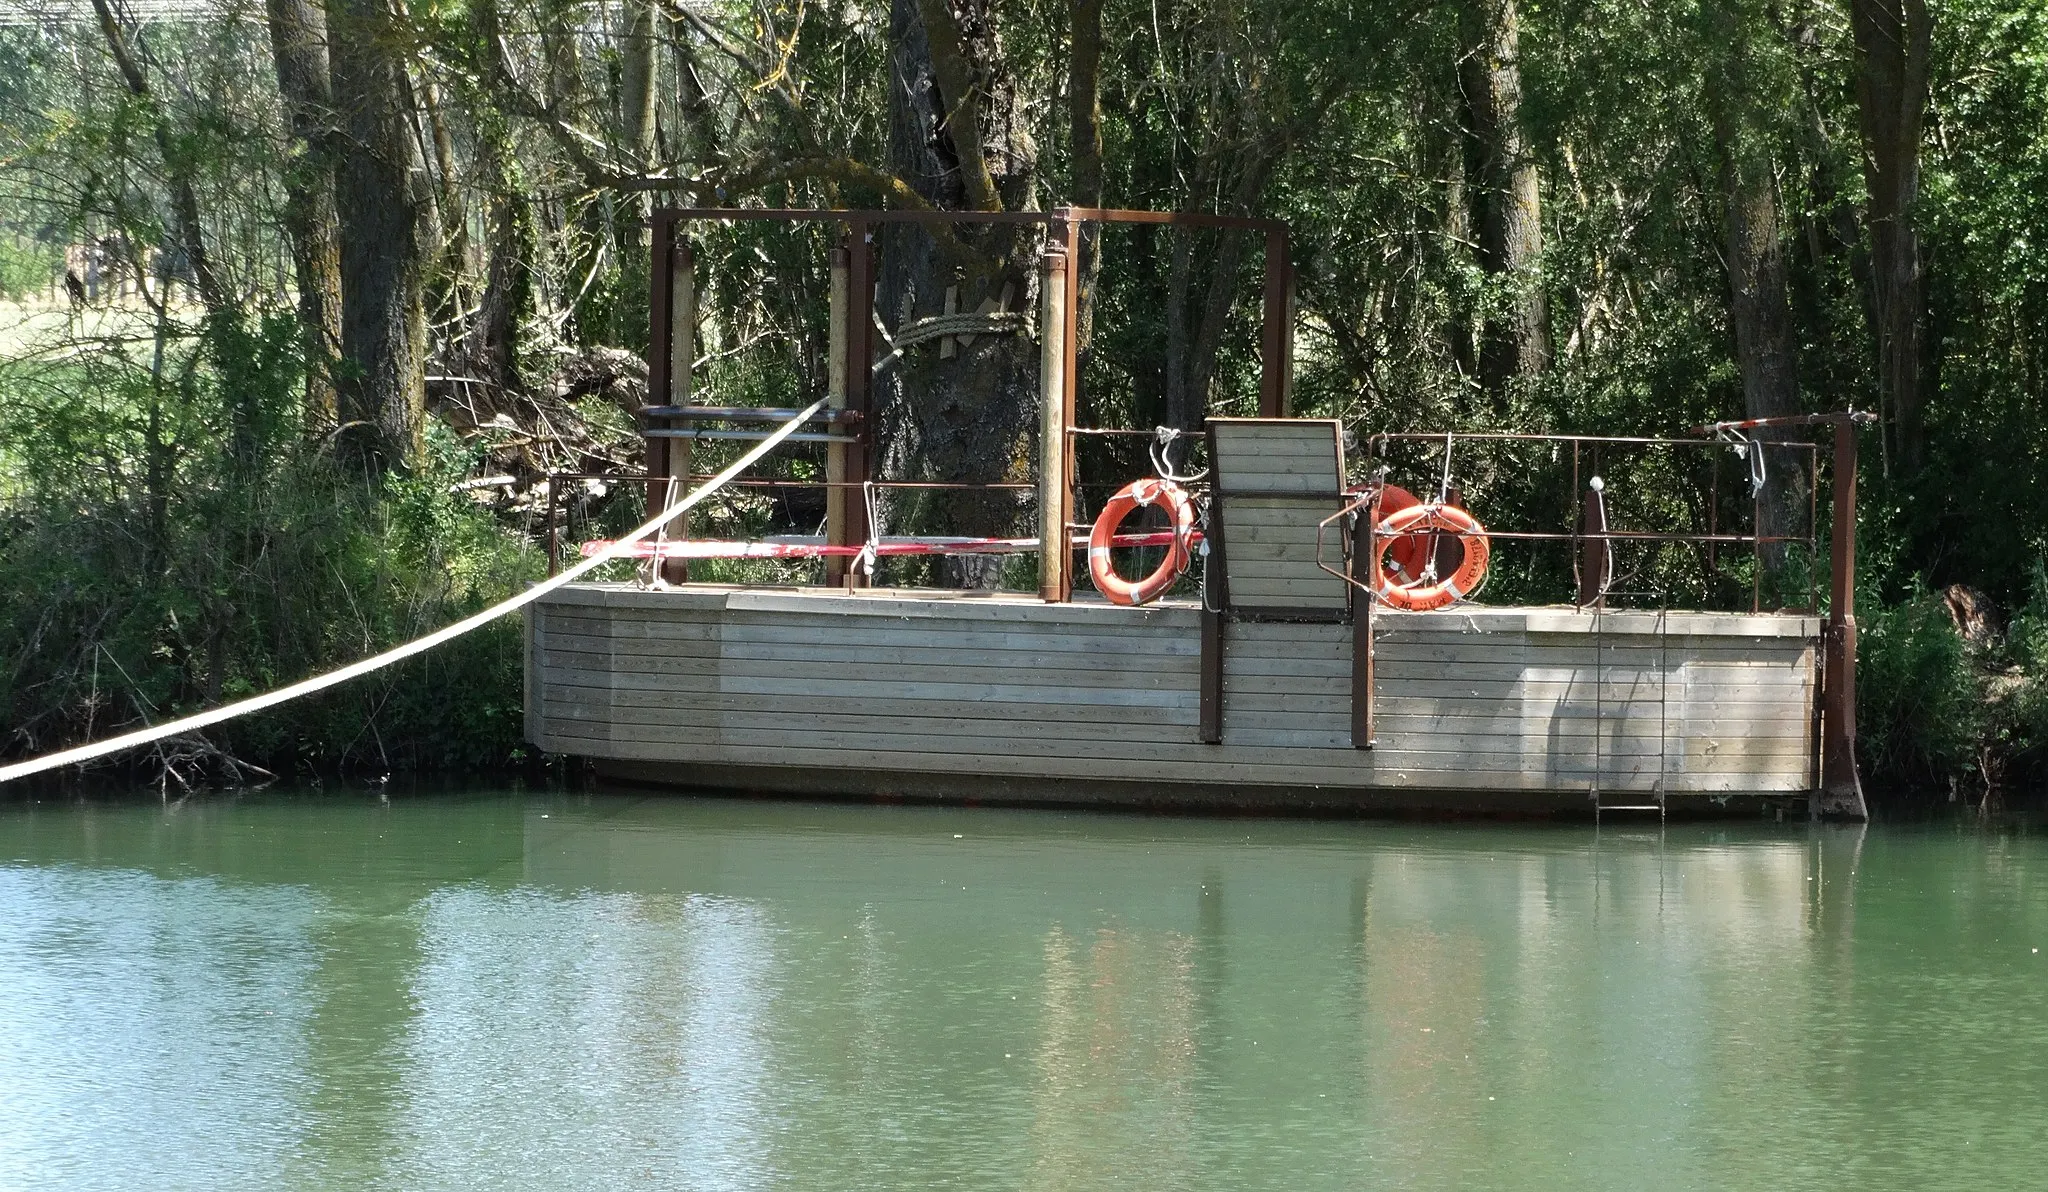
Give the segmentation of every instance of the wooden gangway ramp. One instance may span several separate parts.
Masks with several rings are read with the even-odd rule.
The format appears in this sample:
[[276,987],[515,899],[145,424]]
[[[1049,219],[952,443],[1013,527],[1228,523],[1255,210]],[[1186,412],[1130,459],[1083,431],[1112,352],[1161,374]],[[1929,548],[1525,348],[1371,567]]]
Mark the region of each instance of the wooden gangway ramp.
[[[1085,601],[1051,605],[1021,594],[696,585],[659,591],[628,585],[570,585],[529,608],[527,623],[528,737],[543,750],[591,758],[610,776],[678,785],[831,795],[1382,811],[1590,812],[1595,793],[1655,795],[1675,812],[1730,810],[1769,800],[1801,805],[1815,784],[1816,617],[1468,606],[1430,613],[1378,612],[1369,692],[1359,690],[1351,623],[1234,622],[1223,642],[1221,740],[1207,744],[1201,730],[1201,608],[1190,602],[1132,608]],[[1354,740],[1354,706],[1373,700],[1374,747]]]

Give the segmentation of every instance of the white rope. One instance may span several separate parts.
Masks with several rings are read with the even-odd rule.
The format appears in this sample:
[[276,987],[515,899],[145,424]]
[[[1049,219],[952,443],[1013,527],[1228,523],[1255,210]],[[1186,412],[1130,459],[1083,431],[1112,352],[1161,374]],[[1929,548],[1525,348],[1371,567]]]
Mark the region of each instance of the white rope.
[[1209,474],[1209,469],[1185,475],[1176,473],[1173,469],[1171,459],[1173,447],[1184,446],[1183,440],[1189,436],[1179,428],[1160,426],[1155,428],[1155,437],[1148,445],[1148,450],[1157,474],[1161,479],[1180,484],[1193,484],[1206,479]]
[[576,580],[621,554],[732,480],[794,432],[828,403],[822,398],[792,418],[707,483],[585,561],[500,603],[407,644],[287,687],[153,727],[6,766],[0,766],[0,784],[70,765],[75,765],[180,734],[193,732],[330,688],[417,655],[519,609]]

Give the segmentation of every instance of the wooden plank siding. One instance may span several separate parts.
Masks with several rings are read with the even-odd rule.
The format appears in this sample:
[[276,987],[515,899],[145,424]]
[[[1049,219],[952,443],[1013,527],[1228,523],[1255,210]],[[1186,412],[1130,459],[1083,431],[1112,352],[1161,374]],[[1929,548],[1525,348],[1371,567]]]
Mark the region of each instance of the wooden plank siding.
[[562,589],[528,612],[528,736],[546,751],[653,764],[662,779],[689,785],[693,769],[779,768],[920,774],[954,780],[967,796],[982,777],[1238,787],[1315,788],[1363,807],[1402,805],[1403,792],[1427,789],[1550,793],[1563,805],[1583,805],[1591,789],[1701,795],[1804,791],[1811,784],[1816,620],[1790,616],[1592,614],[1558,610],[1464,609],[1435,613],[1381,612],[1375,655],[1376,749],[1351,748],[1351,626],[1343,624],[1237,623],[1226,634],[1221,744],[1200,743],[1199,609],[1185,603],[1134,609],[1089,603],[1049,605],[1021,597],[698,586],[662,591],[590,584]]
[[1349,606],[1350,590],[1343,580],[1318,566],[1319,557],[1332,568],[1343,569],[1345,528],[1337,525],[1320,531],[1318,522],[1341,509],[1344,474],[1339,424],[1328,420],[1209,419],[1212,442],[1213,516],[1222,523],[1222,555],[1230,608],[1340,612]]

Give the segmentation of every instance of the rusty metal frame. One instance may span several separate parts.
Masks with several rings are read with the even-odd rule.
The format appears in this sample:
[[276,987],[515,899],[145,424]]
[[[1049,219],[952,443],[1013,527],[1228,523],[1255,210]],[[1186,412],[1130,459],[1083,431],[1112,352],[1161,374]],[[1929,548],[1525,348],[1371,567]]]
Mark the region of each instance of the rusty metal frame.
[[1281,219],[1193,212],[1172,212],[1063,205],[1046,210],[993,212],[920,209],[738,208],[658,208],[650,215],[653,225],[706,221],[745,222],[858,222],[867,223],[1047,224],[1074,221],[1088,223],[1168,225],[1256,231],[1287,236],[1289,226]]
[[1875,421],[1875,414],[1852,412],[1824,417],[1834,427],[1830,605],[1824,651],[1822,701],[1821,783],[1809,806],[1815,817],[1868,818],[1855,756],[1856,730],[1855,687],[1857,628],[1854,614],[1858,425]]
[[[1062,507],[1047,521],[1069,526],[1076,511],[1075,437],[1098,430],[1074,426],[1079,390],[1078,305],[1083,224],[1141,225],[1251,232],[1264,236],[1265,264],[1261,319],[1260,417],[1284,417],[1291,396],[1293,275],[1288,225],[1278,218],[1064,206],[1044,211],[988,212],[923,210],[849,210],[801,208],[660,208],[651,213],[653,267],[650,271],[650,320],[649,399],[657,410],[676,384],[669,361],[673,330],[670,303],[675,270],[690,260],[685,225],[709,222],[839,223],[844,228],[839,246],[847,255],[846,411],[857,441],[846,445],[846,484],[862,487],[872,476],[874,457],[871,363],[873,358],[874,229],[884,224],[1040,225],[1064,248],[1068,258],[1062,388],[1069,437],[1063,454]],[[649,475],[665,478],[675,470],[681,452],[669,448],[661,434],[643,433]],[[847,501],[844,510],[848,540],[868,538],[866,502]],[[1071,566],[1056,595],[1061,602],[1072,599]],[[843,581],[851,586],[864,581],[849,568]],[[659,487],[649,487],[649,502],[660,500]]]

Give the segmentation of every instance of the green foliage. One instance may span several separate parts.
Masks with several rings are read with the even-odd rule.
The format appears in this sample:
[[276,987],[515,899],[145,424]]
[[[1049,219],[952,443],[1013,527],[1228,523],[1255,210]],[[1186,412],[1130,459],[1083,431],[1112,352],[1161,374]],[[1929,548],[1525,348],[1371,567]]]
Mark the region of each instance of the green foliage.
[[61,255],[49,245],[25,238],[11,238],[0,234],[0,299],[17,302],[42,293],[50,286],[62,263]]
[[2030,572],[2029,601],[2013,619],[2007,631],[2002,668],[1990,677],[1988,688],[1992,745],[2019,773],[2033,778],[2048,773],[2048,565],[2037,550]]
[[1976,752],[1987,724],[1974,663],[1937,595],[1923,592],[1859,618],[1857,691],[1859,744],[1866,767],[1882,780],[1944,783],[1980,762]]
[[[1809,0],[1518,0],[1520,125],[1540,182],[1541,254],[1509,273],[1481,262],[1472,103],[1459,76],[1480,6],[1108,0],[1101,7],[1102,201],[1112,206],[1281,216],[1293,230],[1297,413],[1340,417],[1400,484],[1433,493],[1444,473],[1432,443],[1372,444],[1384,432],[1488,429],[1666,436],[1746,409],[1730,324],[1727,167],[1770,179],[1803,406],[1878,407],[1855,47],[1843,5]],[[64,343],[0,346],[0,643],[11,751],[255,689],[358,655],[475,607],[534,571],[532,512],[493,518],[447,488],[470,469],[533,472],[579,452],[505,462],[437,427],[416,470],[369,485],[334,468],[299,407],[301,342],[283,313],[294,306],[283,187],[312,156],[289,136],[261,23],[223,20],[152,25],[136,43],[155,85],[148,100],[129,95],[92,25],[0,28],[0,298],[45,286],[63,244],[107,242],[140,261],[174,235],[169,176],[188,173],[214,265],[249,313],[150,312],[141,302],[63,320]],[[434,0],[405,9],[400,63],[419,84],[422,183],[435,199],[446,252],[435,262],[428,366],[489,421],[552,387],[563,358],[597,347],[645,350],[649,311],[642,201],[851,207],[900,204],[888,182],[908,130],[891,113],[892,6],[713,0],[657,21],[658,148],[619,145],[626,7],[511,0]],[[2048,599],[2023,547],[2048,538],[2048,115],[2048,14],[2034,1],[1954,0],[1937,19],[1917,221],[1928,279],[1926,460],[1910,467],[1890,426],[1866,435],[1863,532],[1865,742],[1875,776],[1941,780],[1998,752],[2025,766],[2048,762]],[[1168,421],[1170,394],[1222,414],[1255,409],[1264,246],[1254,236],[1136,227],[1107,230],[1084,280],[1092,318],[1080,356],[1079,419],[1088,425],[1148,427]],[[731,404],[800,406],[826,387],[826,224],[699,226],[696,397]],[[248,730],[235,744],[261,757],[410,761],[500,758],[515,747],[516,651],[510,628]],[[1506,443],[1461,446],[1451,478],[1489,526],[1551,533],[1571,526],[1586,476],[1604,476],[1613,524],[1651,532],[1747,531],[1746,463],[1725,449],[1615,451],[1589,459]],[[1014,110],[984,113],[1021,183],[1009,207],[1045,209],[1077,197],[1070,5],[957,5]],[[1619,552],[1621,604],[1803,607],[1819,559],[1801,542],[1778,567],[1746,551],[1646,543]],[[695,513],[692,532],[730,538],[815,529],[823,513],[815,493],[752,488],[726,492]],[[1483,383],[1474,362],[1484,328],[1533,292],[1547,311],[1547,367],[1504,384]],[[1501,540],[1488,600],[1568,599],[1576,584],[1565,545]],[[1963,653],[1927,587],[1964,581],[2020,613],[1995,658]],[[1077,444],[1086,517],[1099,494],[1150,468],[1141,440],[1091,437]],[[571,538],[615,532],[636,521],[645,494],[624,486],[570,500]],[[814,580],[817,566],[752,560],[700,564],[700,579]],[[575,410],[606,444],[629,439],[616,389]],[[776,453],[757,476],[819,478],[825,452],[809,443]],[[715,470],[743,446],[702,442],[692,469]],[[1030,585],[1030,559],[1014,560],[1004,582]],[[533,441],[533,419],[491,434]],[[884,578],[929,577],[914,561]]]
[[[13,361],[0,378],[0,438],[28,461],[0,505],[0,712],[11,729],[0,749],[22,755],[271,689],[417,636],[512,592],[538,568],[536,554],[448,488],[469,461],[443,436],[440,455],[415,473],[372,484],[347,474],[301,433],[299,334],[291,317],[217,314],[196,329],[159,328],[166,367],[107,351],[57,366]],[[215,731],[214,744],[269,769],[465,769],[506,765],[520,750],[520,628],[507,621],[392,671]]]

